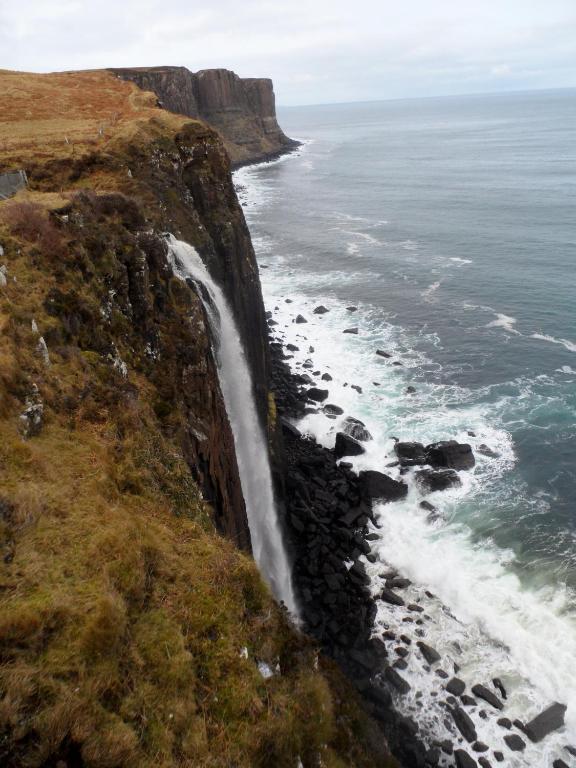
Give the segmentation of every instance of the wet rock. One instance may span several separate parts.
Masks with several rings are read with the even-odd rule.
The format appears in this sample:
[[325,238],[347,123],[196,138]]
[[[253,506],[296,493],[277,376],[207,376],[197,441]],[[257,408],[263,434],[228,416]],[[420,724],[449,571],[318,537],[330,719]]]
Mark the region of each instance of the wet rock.
[[322,305],[318,305],[313,311],[314,314],[321,315],[326,313],[330,311],[329,309]]
[[323,411],[327,414],[336,416],[338,415],[342,415],[344,412],[342,408],[334,404],[327,404],[323,406]]
[[426,752],[425,759],[426,764],[432,766],[436,766],[440,763],[441,752],[438,747],[432,747]]
[[410,691],[411,687],[409,683],[392,667],[387,667],[384,673],[386,679],[396,690],[402,694],[406,694]]
[[492,768],[491,763],[484,757],[480,757],[478,761],[481,768]]
[[351,436],[357,441],[364,442],[372,440],[372,436],[366,428],[364,423],[357,419],[352,417],[347,417],[344,422],[343,429],[344,433]]
[[346,307],[347,311],[351,312],[355,312],[357,311],[357,307],[355,306],[350,306]]
[[424,608],[422,606],[412,603],[411,603],[407,605],[407,610],[412,611],[410,612],[422,613],[424,612]]
[[415,477],[419,487],[423,493],[429,493],[447,490],[454,487],[460,487],[462,483],[456,471],[451,469],[436,470],[432,469],[424,469],[415,473]]
[[466,706],[476,706],[477,702],[474,698],[466,694],[464,694],[459,698],[461,698],[461,702]]
[[507,699],[507,693],[503,683],[502,682],[500,678],[493,678],[492,682],[494,686],[499,692],[501,695],[503,699]]
[[405,391],[407,395],[408,394],[411,395],[416,394],[416,388],[413,386],[408,386]]
[[462,735],[464,739],[470,743],[477,741],[477,733],[473,722],[466,712],[461,707],[457,706],[450,709],[454,722],[459,731]]
[[330,391],[321,389],[313,387],[307,390],[306,395],[309,399],[318,402],[322,402],[327,399],[329,392]]
[[419,507],[423,509],[432,513],[437,513],[437,509],[434,505],[429,502],[425,500],[424,500],[419,503]]
[[472,750],[480,753],[488,751],[489,747],[485,743],[478,741],[472,745]]
[[466,685],[461,679],[454,677],[448,682],[446,686],[446,690],[451,694],[455,696],[460,696],[465,692]]
[[395,501],[406,497],[408,492],[408,487],[405,483],[395,480],[384,474],[374,470],[367,470],[360,472],[359,477],[363,494],[367,498],[373,500],[378,499],[387,502]]
[[500,751],[494,751],[494,757],[497,762],[503,762],[504,760],[504,756],[502,752]]
[[555,759],[553,763],[553,768],[569,768],[569,766],[561,759]]
[[472,687],[472,693],[479,698],[483,699],[485,701],[495,708],[499,710],[503,709],[503,704],[501,700],[491,691],[485,686],[480,684],[477,684]]
[[433,648],[424,642],[418,640],[417,645],[425,659],[427,663],[431,665],[441,660],[441,655]]
[[491,458],[497,458],[501,455],[495,451],[485,444],[481,444],[477,449],[478,453]]
[[403,363],[400,361],[394,361],[393,364],[395,366],[403,366]]
[[512,728],[512,723],[510,719],[506,717],[505,717],[497,719],[497,724],[501,727],[506,729],[509,730]]
[[416,442],[397,442],[394,447],[394,450],[402,466],[409,466],[422,465],[426,463],[426,456],[423,444]]
[[404,659],[400,658],[396,660],[395,660],[393,664],[393,667],[397,669],[403,670],[407,669],[408,665],[406,661]]
[[304,324],[308,322],[305,317],[304,317],[300,314],[298,314],[294,321],[295,323],[300,324]]
[[388,603],[392,605],[399,606],[404,606],[405,602],[401,596],[389,589],[385,587],[380,594],[381,599]]
[[436,675],[442,679],[448,679],[449,675],[443,670],[441,669],[437,669],[435,672]]
[[556,702],[526,724],[524,728],[525,733],[532,742],[537,743],[554,731],[564,726],[564,718],[567,707],[564,705]]
[[412,582],[408,579],[402,577],[394,576],[394,577],[386,579],[386,587],[392,589],[404,589],[410,586]]
[[454,753],[457,768],[477,768],[477,763],[468,753],[461,749],[457,749]]
[[322,380],[327,381],[332,381],[332,377],[330,374],[326,373],[324,373],[321,378]]
[[353,438],[342,432],[337,433],[334,451],[337,459],[341,458],[344,456],[356,456],[365,453],[365,450],[363,446]]
[[293,344],[290,343],[286,345],[286,349],[290,351],[299,351],[299,347]]
[[353,328],[348,328],[343,330],[343,333],[346,334],[358,335],[359,330],[358,327],[351,327]]
[[471,446],[468,444],[462,444],[452,440],[448,440],[431,444],[426,447],[426,451],[428,463],[433,467],[454,469],[459,471],[471,469],[475,465],[475,461]]
[[525,748],[525,742],[516,734],[508,734],[504,736],[504,740],[506,744],[511,751],[523,751]]
[[395,653],[400,657],[402,658],[406,658],[409,654],[409,652],[407,648],[403,646],[400,646],[395,649]]
[[377,355],[384,358],[391,358],[392,355],[389,353],[385,351],[381,350],[376,350],[376,355]]

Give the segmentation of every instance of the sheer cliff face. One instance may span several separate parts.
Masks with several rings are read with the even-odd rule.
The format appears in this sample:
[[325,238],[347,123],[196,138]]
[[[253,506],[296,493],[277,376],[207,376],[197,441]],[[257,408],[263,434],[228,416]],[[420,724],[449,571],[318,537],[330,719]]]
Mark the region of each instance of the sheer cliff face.
[[297,146],[297,142],[285,136],[277,122],[272,80],[265,78],[255,78],[243,79],[231,71],[224,69],[203,70],[193,73],[182,67],[160,67],[154,68],[120,69],[113,70],[118,76],[135,82],[140,88],[154,92],[163,106],[167,109],[206,121],[218,131],[223,139],[233,166],[249,163],[272,158]]

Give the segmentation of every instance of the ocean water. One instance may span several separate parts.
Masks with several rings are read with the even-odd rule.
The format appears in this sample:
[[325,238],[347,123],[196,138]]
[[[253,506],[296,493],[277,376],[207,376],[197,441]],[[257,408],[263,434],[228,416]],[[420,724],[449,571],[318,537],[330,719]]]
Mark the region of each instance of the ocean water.
[[[426,608],[425,639],[442,653],[445,670],[455,662],[469,685],[501,677],[509,692],[505,715],[527,720],[555,700],[568,704],[567,727],[517,755],[506,749],[494,716],[482,719],[479,706],[470,710],[481,740],[505,753],[505,765],[540,768],[559,758],[575,761],[563,747],[576,744],[576,91],[547,92],[383,102],[284,109],[279,118],[285,131],[305,142],[300,152],[276,162],[238,170],[235,180],[256,247],[267,308],[274,313],[276,336],[300,346],[290,363],[297,372],[311,358],[314,371],[331,373],[329,400],[365,422],[373,437],[365,454],[352,460],[356,469],[382,469],[394,459],[393,437],[427,443],[448,437],[471,443],[478,461],[474,471],[461,473],[462,488],[426,497],[439,509],[440,519],[431,523],[419,505],[422,498],[410,475],[407,501],[378,507],[380,541],[373,543],[381,562],[369,566],[375,594],[388,564],[414,580],[407,597]],[[421,659],[412,652],[405,674],[413,689],[397,706],[415,714],[429,738],[451,736],[442,700],[442,680],[423,669]],[[298,426],[331,447],[340,424],[320,412],[309,416]],[[400,622],[392,608],[381,606],[377,632]],[[331,309],[325,316],[312,314],[318,303]],[[486,444],[498,457],[484,456],[476,449]],[[292,322],[298,312],[308,319],[307,325]],[[390,353],[388,360],[375,354],[376,348]],[[342,332],[357,326],[357,336]]]

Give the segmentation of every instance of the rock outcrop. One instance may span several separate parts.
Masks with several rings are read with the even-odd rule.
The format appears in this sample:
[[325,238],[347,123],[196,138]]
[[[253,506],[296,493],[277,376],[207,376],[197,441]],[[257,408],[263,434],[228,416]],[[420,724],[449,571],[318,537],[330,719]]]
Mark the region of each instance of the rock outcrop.
[[234,167],[274,158],[297,147],[298,143],[285,135],[278,124],[276,116],[275,97],[272,81],[267,78],[241,78],[232,71],[225,69],[207,69],[194,73],[184,67],[153,67],[145,68],[113,69],[113,72],[122,78],[133,81],[142,89],[154,92],[164,108],[191,117],[204,120],[220,133]]

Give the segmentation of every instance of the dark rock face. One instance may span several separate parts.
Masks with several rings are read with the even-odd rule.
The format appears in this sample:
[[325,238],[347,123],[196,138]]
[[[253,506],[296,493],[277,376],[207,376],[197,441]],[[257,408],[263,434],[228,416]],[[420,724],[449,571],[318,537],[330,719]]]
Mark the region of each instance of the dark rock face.
[[318,402],[322,402],[327,399],[329,393],[328,390],[318,389],[320,388],[311,387],[313,388],[308,389],[307,394],[308,399]]
[[394,449],[396,454],[402,466],[407,466],[422,465],[426,463],[426,455],[424,447],[421,443],[413,442],[396,442]]
[[408,492],[408,488],[406,484],[395,480],[384,474],[373,470],[361,471],[359,475],[364,496],[369,499],[374,500],[378,500],[387,502],[399,500],[406,497]]
[[477,768],[477,764],[475,760],[467,753],[463,750],[459,749],[454,752],[457,768]]
[[554,703],[539,715],[525,725],[524,730],[529,739],[533,742],[537,743],[554,731],[560,728],[564,725],[564,718],[567,707],[559,703]]
[[150,68],[111,69],[121,78],[132,81],[144,90],[152,91],[156,94],[162,106],[171,111],[206,121],[218,131],[223,139],[231,161],[234,166],[271,159],[295,148],[298,144],[284,134],[277,123],[275,105],[275,98],[272,81],[266,78],[241,78],[233,72],[225,69],[201,70],[195,74],[184,67],[150,67]]
[[446,690],[451,694],[455,696],[459,696],[463,694],[466,687],[465,683],[460,679],[455,677],[450,680],[446,686]]
[[504,741],[511,751],[523,751],[526,745],[522,738],[515,734],[509,734],[504,736]]
[[426,447],[426,453],[427,463],[434,467],[453,469],[458,471],[471,469],[476,464],[470,444],[461,444],[453,440],[449,440],[431,444]]
[[340,432],[337,433],[334,451],[336,458],[341,458],[345,456],[354,456],[363,454],[365,450],[361,444],[352,437],[344,433]]
[[453,487],[457,487],[461,486],[461,481],[456,471],[451,469],[438,470],[424,469],[416,472],[415,478],[422,492],[427,494],[438,491],[443,491]]
[[439,653],[433,648],[422,641],[418,641],[417,645],[428,664],[433,664],[440,661],[441,657]]

